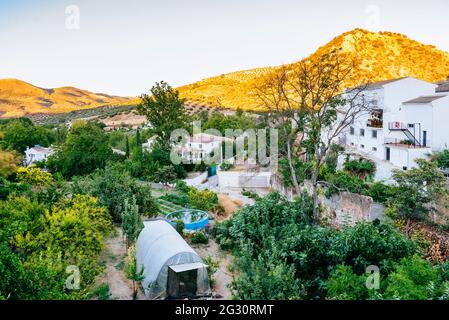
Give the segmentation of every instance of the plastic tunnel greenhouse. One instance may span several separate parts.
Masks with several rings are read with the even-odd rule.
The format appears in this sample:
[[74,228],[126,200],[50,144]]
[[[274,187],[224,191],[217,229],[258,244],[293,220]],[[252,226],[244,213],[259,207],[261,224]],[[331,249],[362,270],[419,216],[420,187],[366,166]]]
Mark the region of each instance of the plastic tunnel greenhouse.
[[207,271],[207,266],[203,264],[203,260],[197,254],[168,222],[163,220],[144,221],[144,228],[141,232],[137,240],[136,247],[136,258],[138,269],[144,268],[144,279],[142,283],[145,293],[150,299],[181,298],[207,296],[211,294]]

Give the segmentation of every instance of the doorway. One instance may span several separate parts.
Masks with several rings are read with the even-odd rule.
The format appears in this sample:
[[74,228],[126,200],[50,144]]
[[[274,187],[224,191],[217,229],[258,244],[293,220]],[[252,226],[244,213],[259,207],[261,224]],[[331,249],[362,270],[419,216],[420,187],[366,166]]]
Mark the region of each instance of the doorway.
[[423,147],[427,147],[427,131],[423,131],[423,141],[422,143]]
[[390,152],[390,148],[388,147],[386,147],[386,160],[389,161],[390,161],[390,156],[391,158]]
[[167,282],[167,294],[169,298],[185,298],[192,297],[196,296],[197,290],[197,269],[189,270],[178,272],[169,267],[168,277]]

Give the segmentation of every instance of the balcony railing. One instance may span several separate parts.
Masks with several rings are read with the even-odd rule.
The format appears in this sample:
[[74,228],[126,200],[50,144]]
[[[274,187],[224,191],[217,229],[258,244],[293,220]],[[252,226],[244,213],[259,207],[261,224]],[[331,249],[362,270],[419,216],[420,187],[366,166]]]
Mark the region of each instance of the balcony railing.
[[426,146],[422,146],[414,143],[410,140],[406,138],[401,139],[399,138],[393,138],[385,137],[384,140],[384,144],[389,146],[414,149],[430,147],[429,141],[427,141]]
[[388,126],[389,130],[404,130],[408,129],[407,125],[401,122],[397,121],[393,122],[389,122]]

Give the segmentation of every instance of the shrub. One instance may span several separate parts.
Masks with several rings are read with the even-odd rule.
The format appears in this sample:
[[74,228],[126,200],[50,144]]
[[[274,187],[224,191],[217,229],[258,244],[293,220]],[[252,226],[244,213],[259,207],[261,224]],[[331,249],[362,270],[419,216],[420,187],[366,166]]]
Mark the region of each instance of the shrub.
[[209,240],[205,233],[201,231],[195,233],[191,240],[193,244],[206,244],[210,241]]
[[185,223],[181,220],[177,220],[175,221],[176,225],[175,227],[178,233],[182,236],[184,235]]
[[328,197],[335,193],[339,192],[346,191],[363,195],[367,195],[369,187],[364,181],[357,177],[346,172],[342,171],[338,171],[334,174],[328,173],[325,178],[328,183],[328,188],[326,192],[326,196]]
[[377,182],[372,184],[369,188],[368,195],[372,197],[374,201],[380,202],[384,204],[387,204],[388,200],[392,197],[393,197],[395,193],[395,189],[394,187],[380,182]]
[[364,159],[359,159],[361,160],[354,160],[348,161],[344,163],[344,170],[352,173],[360,177],[366,177],[367,175],[371,175],[374,173],[375,169],[375,165],[372,161]]
[[211,191],[207,190],[199,190],[195,188],[191,187],[189,188],[188,197],[189,195],[190,204],[192,207],[200,210],[209,211],[213,210],[217,205],[218,207],[218,198],[217,194]]

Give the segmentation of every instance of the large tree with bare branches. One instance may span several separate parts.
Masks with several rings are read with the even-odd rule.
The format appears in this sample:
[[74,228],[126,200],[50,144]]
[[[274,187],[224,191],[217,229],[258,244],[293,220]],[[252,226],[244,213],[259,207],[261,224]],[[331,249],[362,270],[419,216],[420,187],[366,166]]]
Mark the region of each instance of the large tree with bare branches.
[[311,177],[314,206],[313,222],[317,223],[319,218],[318,185],[319,185],[318,177],[320,169],[323,165],[332,144],[338,141],[338,137],[361,115],[370,111],[370,107],[365,101],[363,93],[367,86],[358,86],[346,90],[349,80],[358,67],[357,59],[348,58],[337,49],[315,60],[307,59],[293,65],[281,67],[268,76],[263,84],[257,87],[256,91],[262,102],[269,112],[271,121],[280,128],[286,143],[286,156],[289,165],[291,181],[298,195],[301,191],[294,165],[294,159],[307,153],[308,158],[311,162]]

